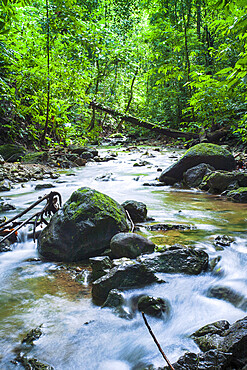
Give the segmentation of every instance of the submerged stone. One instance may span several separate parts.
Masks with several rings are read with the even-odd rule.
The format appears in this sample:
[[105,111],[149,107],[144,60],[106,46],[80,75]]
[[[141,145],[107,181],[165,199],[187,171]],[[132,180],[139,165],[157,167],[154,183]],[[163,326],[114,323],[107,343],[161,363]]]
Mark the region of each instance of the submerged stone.
[[101,253],[109,247],[111,238],[117,233],[128,229],[125,212],[123,208],[114,200],[108,196],[88,187],[82,187],[73,193],[69,199],[64,205],[52,218],[49,224],[41,233],[38,240],[38,250],[41,256],[51,260],[60,261],[77,261],[96,256]]

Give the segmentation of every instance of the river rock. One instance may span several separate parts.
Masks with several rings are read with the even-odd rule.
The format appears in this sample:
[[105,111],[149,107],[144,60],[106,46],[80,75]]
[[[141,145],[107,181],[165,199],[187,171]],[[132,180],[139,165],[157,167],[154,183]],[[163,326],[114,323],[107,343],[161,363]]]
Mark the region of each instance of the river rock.
[[35,187],[35,190],[40,190],[52,188],[56,188],[54,187],[56,186],[50,183],[45,183],[41,184],[37,184]]
[[109,272],[113,265],[111,259],[107,256],[97,256],[99,257],[94,257],[89,259],[92,269],[92,279],[93,281],[98,279]]
[[6,161],[11,162],[15,162],[20,159],[25,155],[26,151],[26,150],[23,146],[15,144],[6,144],[0,146],[0,154],[4,159]]
[[133,233],[117,233],[111,240],[110,246],[112,253],[115,258],[119,258],[123,257],[134,258],[144,253],[149,253],[154,252],[155,244],[143,236]]
[[200,164],[187,170],[183,175],[183,179],[185,184],[190,187],[198,187],[201,183],[205,175],[213,171],[214,169],[213,167],[205,163],[200,163]]
[[229,329],[230,325],[228,321],[224,320],[222,320],[206,325],[195,332],[191,335],[192,338],[203,352],[207,351],[211,349],[218,349],[226,330]]
[[224,300],[245,311],[247,311],[247,300],[241,293],[237,292],[230,288],[225,286],[213,286],[208,290],[207,295],[209,297],[220,299]]
[[223,192],[231,186],[232,187],[238,187],[237,177],[236,176],[235,172],[219,171],[215,171],[205,176],[201,185],[201,188],[204,190],[210,191],[211,193],[218,194]]
[[221,369],[242,369],[247,363],[247,316],[237,321],[233,324],[229,326],[229,323],[226,321],[220,321],[207,325],[195,332],[192,336],[193,338],[202,350],[208,350],[208,348],[215,348],[219,351],[230,354],[229,361],[229,366]]
[[81,260],[98,255],[109,247],[111,238],[117,233],[128,229],[125,212],[123,208],[114,200],[108,196],[88,187],[83,187],[75,191],[64,205],[52,218],[49,224],[41,233],[38,239],[38,252],[45,258],[57,261],[76,261]]
[[159,180],[166,183],[166,179],[168,178],[170,184],[172,179],[175,181],[180,181],[183,179],[183,175],[188,169],[196,166],[201,163],[205,163],[211,165],[217,170],[225,170],[230,171],[236,169],[236,162],[233,156],[229,151],[222,147],[214,144],[205,143],[201,143],[196,145],[192,147],[181,157],[179,161],[172,165],[161,173]]
[[17,208],[13,205],[8,203],[3,202],[5,201],[0,201],[0,212],[3,212],[16,209]]
[[138,222],[142,222],[146,221],[147,213],[147,209],[146,205],[142,202],[140,202],[133,200],[128,200],[123,203],[122,202],[122,207],[126,210],[127,210],[130,215],[130,216],[134,223]]
[[208,265],[209,256],[206,252],[200,249],[192,248],[187,248],[179,245],[168,248],[165,252],[157,252],[149,256],[145,255],[138,258],[140,262],[149,268],[154,272],[175,273],[183,273],[192,275],[195,274],[195,275],[199,274],[207,269]]
[[118,266],[111,269],[108,274],[93,282],[92,287],[92,295],[94,300],[99,303],[103,303],[106,299],[110,290],[115,289],[120,289],[135,288],[140,287],[154,283],[160,281],[147,267],[137,262],[133,263],[134,264],[123,266]]
[[227,194],[227,199],[231,200],[235,202],[242,203],[247,203],[247,187],[241,187],[235,190],[229,191]]
[[162,298],[156,298],[151,296],[145,295],[147,296],[142,296],[138,301],[137,305],[139,311],[151,316],[160,318],[164,315],[168,317],[170,313],[171,309],[171,307],[169,301]]
[[11,189],[11,185],[9,181],[7,180],[2,180],[4,181],[0,181],[0,192],[6,191],[10,191]]
[[[211,350],[204,353],[197,354],[189,352],[182,356],[176,363],[172,364],[175,370],[221,370],[225,369],[225,370],[229,369],[228,365],[230,361],[230,354],[224,353],[217,350]],[[167,370],[171,369],[170,367],[166,366],[162,369]]]

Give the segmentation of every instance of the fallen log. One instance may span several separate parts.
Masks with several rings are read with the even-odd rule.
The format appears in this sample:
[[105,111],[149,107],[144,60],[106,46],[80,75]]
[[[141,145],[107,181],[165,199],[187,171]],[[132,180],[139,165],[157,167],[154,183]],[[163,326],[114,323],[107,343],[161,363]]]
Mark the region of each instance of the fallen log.
[[105,107],[104,106],[99,104],[94,101],[93,101],[89,104],[92,109],[103,111],[115,117],[119,118],[123,121],[125,121],[131,123],[131,124],[140,126],[154,131],[169,137],[180,138],[178,137],[183,137],[187,139],[194,139],[199,138],[199,135],[195,133],[187,132],[183,132],[176,130],[164,128],[149,122],[144,121],[137,118],[129,115],[123,114],[115,110]]

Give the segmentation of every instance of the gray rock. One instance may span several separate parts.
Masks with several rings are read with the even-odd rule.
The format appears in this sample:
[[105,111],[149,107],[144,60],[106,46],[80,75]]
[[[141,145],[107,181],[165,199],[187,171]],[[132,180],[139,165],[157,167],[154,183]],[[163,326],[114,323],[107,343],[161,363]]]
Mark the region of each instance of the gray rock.
[[225,334],[226,331],[230,326],[229,322],[225,320],[221,320],[204,326],[192,334],[191,336],[196,343],[203,352],[207,351],[211,349],[218,349],[221,343],[222,343],[222,339]]
[[13,205],[8,203],[3,202],[5,201],[0,201],[0,212],[3,212],[16,209],[17,208]]
[[132,200],[128,200],[123,203],[122,202],[122,207],[126,210],[127,210],[130,215],[130,216],[134,223],[138,222],[142,222],[146,221],[147,213],[147,209],[146,205],[142,202],[140,202]]
[[84,187],[74,192],[69,199],[64,205],[52,218],[49,224],[41,233],[38,239],[38,250],[42,257],[52,260],[59,261],[76,261],[81,260],[98,255],[109,247],[111,238],[117,233],[128,229],[125,212],[123,208],[114,200],[108,196],[90,188]]
[[54,185],[49,183],[45,184],[46,183],[42,184],[38,184],[35,186],[35,190],[39,190],[53,188],[56,186]]
[[93,281],[96,280],[104,275],[109,272],[109,271],[112,267],[112,263],[111,259],[107,256],[97,256],[99,257],[94,257],[89,259],[92,269],[92,279]]
[[[230,171],[236,169],[236,162],[232,154],[227,150],[218,145],[205,143],[201,143],[196,145],[191,148],[181,157],[179,161],[168,168],[162,172],[159,178],[160,182],[166,182],[167,178],[172,179],[175,181],[181,181],[185,172],[190,168],[194,167],[201,163],[205,163],[210,165],[217,169]],[[173,181],[169,180],[170,184]]]
[[154,243],[142,236],[134,233],[117,233],[111,240],[110,246],[112,253],[115,258],[119,258],[123,257],[134,258],[144,253],[150,253],[154,251],[155,245]]
[[205,175],[214,170],[215,169],[211,166],[205,163],[200,163],[200,164],[187,170],[183,175],[183,179],[185,184],[190,187],[198,187],[201,183]]
[[94,300],[98,303],[103,303],[106,299],[110,290],[115,289],[120,289],[135,288],[140,287],[154,283],[160,281],[149,269],[141,264],[136,262],[130,265],[122,266],[115,267],[110,270],[108,274],[93,282],[92,287],[92,295]]
[[147,256],[147,255],[139,257],[138,260],[143,264],[155,272],[176,273],[194,274],[196,275],[207,269],[208,265],[208,260],[209,258],[207,253],[200,249],[188,248],[181,246],[175,246],[167,249],[165,252],[152,254],[151,256]]
[[205,176],[201,185],[202,189],[205,190],[209,190],[211,193],[218,194],[223,192],[231,186],[238,186],[235,172],[217,171],[209,174]]

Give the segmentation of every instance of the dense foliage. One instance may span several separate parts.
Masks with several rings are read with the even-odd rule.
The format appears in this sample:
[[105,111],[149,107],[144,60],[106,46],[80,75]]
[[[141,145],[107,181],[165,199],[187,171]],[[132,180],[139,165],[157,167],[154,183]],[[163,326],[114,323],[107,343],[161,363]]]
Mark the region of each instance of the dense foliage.
[[2,141],[15,141],[17,137],[29,145],[66,145],[74,140],[82,142],[97,138],[102,131],[124,130],[131,133],[135,129],[128,124],[90,108],[89,103],[93,99],[122,113],[127,113],[162,126],[200,132],[211,128],[224,127],[239,140],[247,141],[246,85],[247,81],[247,16],[245,0],[163,0],[9,0],[2,0],[0,8],[0,131]]

